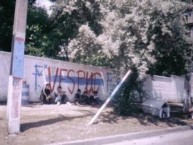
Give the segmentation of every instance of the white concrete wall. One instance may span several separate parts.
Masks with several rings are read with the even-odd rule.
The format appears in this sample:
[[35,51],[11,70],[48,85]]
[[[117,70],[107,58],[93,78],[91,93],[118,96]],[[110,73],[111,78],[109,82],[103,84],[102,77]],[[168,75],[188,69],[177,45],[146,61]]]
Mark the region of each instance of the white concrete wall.
[[146,92],[148,98],[150,98],[167,101],[176,102],[182,102],[184,98],[184,91],[185,93],[184,84],[184,77],[176,76],[172,75],[171,77],[155,76],[157,75],[153,76],[154,77],[147,76],[146,80],[144,82],[144,86],[143,88]]
[[[79,87],[83,92],[86,88],[89,91],[97,90],[101,99],[106,99],[112,89],[114,82],[113,72],[109,69],[102,68],[91,66],[61,61],[44,58],[29,56],[25,56],[24,67],[24,80],[30,87],[30,93],[29,100],[33,102],[39,101],[40,92],[45,83],[51,83],[51,87],[55,90],[59,84],[60,84],[70,100],[73,101],[74,95]],[[8,87],[8,81],[10,65],[11,54],[6,52],[0,52],[0,63],[1,61],[0,70],[0,101],[5,101],[7,97]]]
[[[61,61],[45,58],[29,56],[25,56],[24,69],[24,80],[30,87],[29,100],[33,102],[39,101],[39,98],[42,87],[47,83],[50,83],[52,88],[55,90],[59,84],[60,84],[70,100],[73,101],[75,93],[79,87],[83,92],[86,88],[89,91],[98,90],[101,99],[106,99],[115,86],[117,80],[110,69],[107,69],[98,67],[79,64]],[[144,83],[144,89],[146,92],[148,97],[151,98],[161,99],[166,101],[170,101],[181,102],[184,97],[184,77],[175,76],[167,77],[156,76],[150,77],[149,75]],[[6,52],[0,52],[0,97],[0,101],[4,101],[7,99],[8,87],[8,82],[10,66],[11,54]],[[193,89],[193,83],[191,83],[192,91]],[[193,76],[191,81],[193,82]]]

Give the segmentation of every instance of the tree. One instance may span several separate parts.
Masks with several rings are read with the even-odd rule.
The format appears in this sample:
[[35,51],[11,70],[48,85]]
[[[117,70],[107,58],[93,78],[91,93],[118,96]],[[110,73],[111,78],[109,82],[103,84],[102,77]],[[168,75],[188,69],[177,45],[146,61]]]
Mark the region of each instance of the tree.
[[15,1],[13,0],[1,0],[0,5],[0,18],[1,22],[0,29],[0,50],[7,51],[11,51],[12,34],[13,27],[14,13],[15,5]]
[[[154,74],[167,76],[174,75],[181,75],[186,74],[188,70],[187,66],[189,62],[189,57],[190,45],[189,45],[185,35],[184,36],[185,31],[186,31],[182,21],[180,20],[182,13],[181,13],[185,8],[185,7],[181,5],[173,3],[171,3],[170,10],[165,15],[162,11],[160,16],[155,13],[160,13],[160,10],[155,11],[154,18],[155,16],[157,20],[155,22],[153,27],[151,27],[151,31],[149,32],[156,34],[159,39],[155,39],[156,51],[155,50],[156,63],[150,66],[149,71],[150,74]],[[168,31],[168,33],[164,33],[164,36],[163,33],[165,31]],[[161,26],[166,26],[167,30],[163,27]]]
[[[0,3],[0,18],[1,22],[0,29],[0,50],[6,51],[10,52],[11,51],[12,37],[13,25],[14,17],[15,5],[15,1],[17,0],[1,0]],[[29,3],[29,6],[33,5],[35,2],[35,0],[29,0],[28,5]]]
[[[88,41],[82,41],[78,38],[71,40],[70,44],[77,44],[75,45],[70,45],[69,49],[69,53],[71,53],[74,61],[84,62],[88,52],[97,56],[102,56],[109,60],[109,66],[113,66],[113,67],[119,75],[123,75],[128,69],[132,69],[138,77],[131,82],[127,84],[120,94],[117,104],[119,104],[120,110],[126,105],[124,108],[131,109],[128,105],[132,99],[133,95],[132,94],[137,91],[141,94],[140,89],[135,89],[136,87],[131,87],[131,84],[137,84],[140,86],[140,82],[148,72],[152,74],[167,75],[173,74],[180,75],[186,72],[185,67],[187,60],[187,54],[189,50],[188,44],[183,36],[183,28],[180,22],[180,13],[183,8],[181,4],[169,1],[147,0],[126,0],[122,1],[116,0],[107,0],[105,1],[101,1],[100,9],[101,17],[100,23],[103,29],[102,34],[89,37],[92,29],[85,29],[84,33],[80,30],[78,35]],[[120,111],[120,113],[126,112],[128,111]],[[87,61],[88,64],[93,61]],[[134,89],[133,90],[128,89],[129,87]]]
[[99,23],[95,20],[100,16],[99,11],[99,4],[93,0],[77,0],[73,1],[69,0],[64,1],[62,0],[54,1],[52,8],[52,13],[49,17],[43,9],[34,7],[31,7],[31,13],[29,13],[29,17],[32,17],[33,19],[29,21],[28,33],[27,50],[27,54],[52,58],[66,60],[68,60],[68,50],[66,49],[70,40],[77,37],[79,28],[82,25],[87,23],[93,31],[97,34],[101,33],[101,28]]
[[47,35],[46,33],[46,38],[48,38],[44,41],[45,45],[40,47],[40,50],[36,47],[33,48],[34,51],[39,51],[43,53],[44,54],[43,56],[59,59],[68,60],[68,52],[66,48],[67,48],[69,41],[77,36],[79,27],[83,24],[88,23],[91,28],[97,33],[99,33],[100,27],[100,25],[95,21],[99,15],[98,14],[98,9],[99,5],[92,0],[91,1],[81,0],[69,1],[71,0],[62,1],[64,0],[59,0],[54,2],[54,4],[52,8],[52,13],[49,18],[50,23],[49,24],[49,29]]
[[[125,72],[129,68],[136,68],[142,78],[148,71],[153,74],[160,74],[164,75],[173,74],[177,74],[179,75],[185,72],[184,67],[186,63],[186,54],[188,50],[188,44],[184,39],[182,33],[183,33],[179,18],[180,12],[183,7],[179,4],[170,1],[146,0],[139,1],[131,0],[120,1],[116,0],[109,0],[101,2],[100,11],[102,15],[100,22],[103,32],[99,35],[94,38],[101,49],[100,53],[103,53],[103,56],[108,56],[109,60],[113,61],[114,66],[121,72]],[[85,51],[89,49],[85,47],[78,51],[74,50],[73,53],[78,52],[73,59],[80,58],[83,53],[80,53],[80,51]],[[77,40],[77,44],[85,43]],[[166,66],[164,61],[168,61],[167,68]],[[165,69],[158,69],[163,67]],[[87,35],[85,31],[85,37]]]
[[[58,54],[49,49],[49,46],[52,40],[51,35],[50,37],[51,30],[51,26],[50,28],[51,22],[48,15],[46,10],[42,8],[32,5],[28,7],[27,31],[26,34],[26,48],[25,53],[28,54],[38,56],[47,56],[47,57],[54,55],[56,56]],[[51,52],[51,55],[50,54]]]
[[86,25],[82,25],[79,29],[79,33],[78,33],[77,37],[71,40],[68,46],[69,57],[73,59],[71,61],[84,63],[85,64],[89,64],[97,66],[110,66],[109,59],[104,54],[101,50],[102,48],[99,42],[98,42],[96,34],[92,31],[88,25],[87,23]]

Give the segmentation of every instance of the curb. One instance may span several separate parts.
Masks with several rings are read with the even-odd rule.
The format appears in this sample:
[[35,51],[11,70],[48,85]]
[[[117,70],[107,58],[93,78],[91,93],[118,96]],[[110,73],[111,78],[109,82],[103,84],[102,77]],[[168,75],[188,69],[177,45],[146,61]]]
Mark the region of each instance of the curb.
[[156,136],[165,134],[174,132],[185,131],[193,129],[193,125],[189,125],[191,126],[176,127],[174,128],[164,129],[156,130],[144,132],[133,133],[125,134],[120,134],[111,136],[101,137],[91,139],[81,140],[65,142],[54,143],[52,144],[46,144],[49,145],[99,145],[112,143],[119,142],[126,140],[140,139],[143,138]]

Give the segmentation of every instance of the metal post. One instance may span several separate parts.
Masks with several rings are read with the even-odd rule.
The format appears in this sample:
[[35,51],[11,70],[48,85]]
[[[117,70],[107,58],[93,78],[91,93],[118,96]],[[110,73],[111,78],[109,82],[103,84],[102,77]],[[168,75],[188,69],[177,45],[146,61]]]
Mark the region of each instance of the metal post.
[[27,12],[27,8],[28,0],[16,0],[15,12],[13,29],[12,44],[12,54],[11,59],[10,72],[8,90],[7,112],[8,122],[8,132],[11,133],[16,133],[20,132],[20,112],[21,104],[22,84],[23,77],[24,63],[24,57],[25,37],[26,26]]
[[116,93],[121,87],[131,73],[131,70],[129,70],[118,85],[117,85],[109,97],[102,106],[91,120],[88,125],[90,125],[94,123],[94,122],[98,117],[101,113],[102,111],[107,105],[114,96]]

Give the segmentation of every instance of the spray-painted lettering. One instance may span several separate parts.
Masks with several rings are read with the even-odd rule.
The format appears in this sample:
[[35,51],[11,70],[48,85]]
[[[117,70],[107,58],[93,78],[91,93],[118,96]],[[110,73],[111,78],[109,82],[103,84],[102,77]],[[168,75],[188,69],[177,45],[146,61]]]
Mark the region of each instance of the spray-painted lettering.
[[36,90],[38,85],[40,85],[37,82],[40,77],[44,77],[43,72],[45,73],[46,81],[51,84],[51,88],[53,91],[56,87],[56,85],[59,85],[68,84],[67,91],[71,94],[73,94],[75,92],[75,88],[80,89],[80,88],[89,91],[98,91],[102,85],[103,87],[104,85],[104,80],[103,80],[100,72],[93,72],[84,70],[80,70],[68,69],[56,67],[57,68],[45,67],[36,64],[34,67],[35,69],[35,73],[32,74],[35,76],[35,90]]

